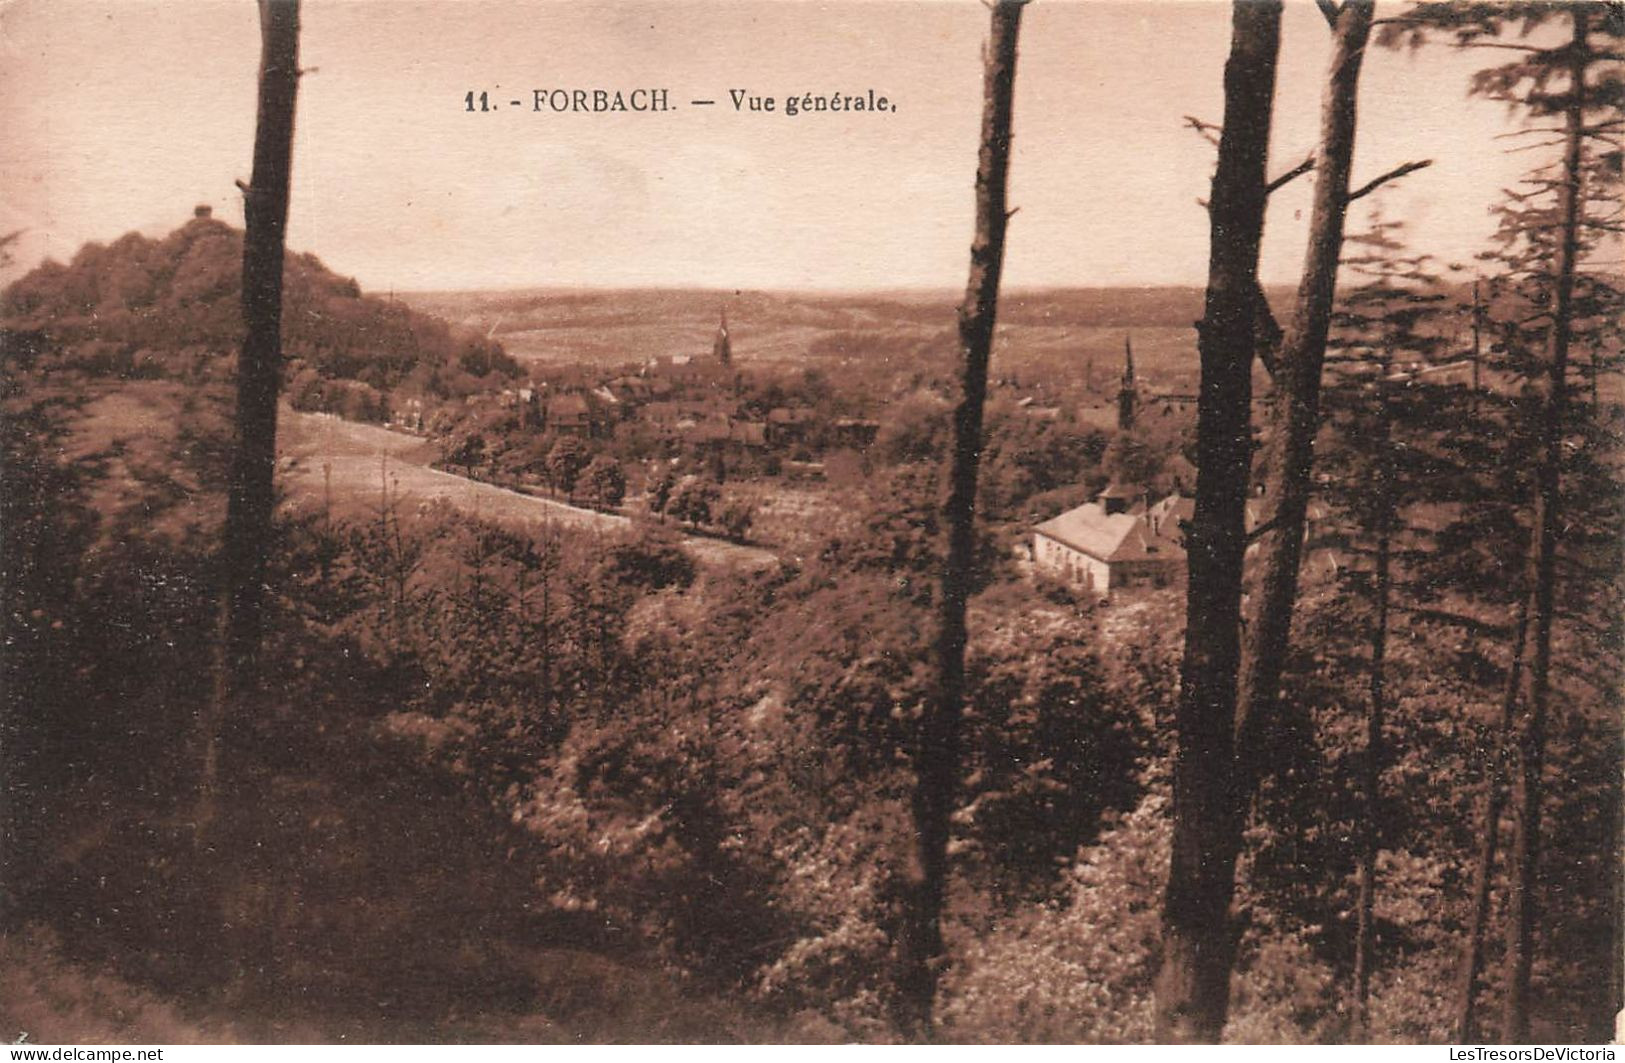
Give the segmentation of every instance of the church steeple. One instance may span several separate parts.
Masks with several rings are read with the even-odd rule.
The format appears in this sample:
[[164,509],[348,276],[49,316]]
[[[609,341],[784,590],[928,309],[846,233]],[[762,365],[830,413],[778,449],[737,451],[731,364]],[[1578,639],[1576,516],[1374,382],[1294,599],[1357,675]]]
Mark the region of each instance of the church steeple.
[[731,345],[725,307],[721,312],[719,326],[713,346],[713,355],[719,364],[724,367],[730,367],[732,360]]
[[1125,347],[1124,366],[1118,400],[1118,427],[1120,431],[1131,431],[1134,425],[1137,400],[1137,392],[1135,379],[1131,337],[1125,334]]

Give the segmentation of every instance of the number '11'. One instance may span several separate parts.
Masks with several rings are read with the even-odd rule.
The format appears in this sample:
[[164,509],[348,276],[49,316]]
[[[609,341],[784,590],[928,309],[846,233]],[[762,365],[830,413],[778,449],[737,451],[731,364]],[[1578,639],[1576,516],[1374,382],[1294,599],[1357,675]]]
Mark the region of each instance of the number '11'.
[[[465,108],[467,112],[472,112],[476,111],[475,100],[476,102],[476,95],[473,91],[469,91],[465,97]],[[477,96],[479,107],[476,109],[481,112],[490,110],[488,103],[488,93],[481,91]]]

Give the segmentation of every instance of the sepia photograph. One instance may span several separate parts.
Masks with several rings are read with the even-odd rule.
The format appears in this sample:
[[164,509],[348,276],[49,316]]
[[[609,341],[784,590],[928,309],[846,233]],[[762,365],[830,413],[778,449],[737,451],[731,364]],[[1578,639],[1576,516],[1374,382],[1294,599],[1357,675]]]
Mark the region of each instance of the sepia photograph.
[[1530,1059],[1610,1060],[1625,1031],[1625,3],[1591,0],[0,0],[0,1046],[40,1045],[1594,1045]]

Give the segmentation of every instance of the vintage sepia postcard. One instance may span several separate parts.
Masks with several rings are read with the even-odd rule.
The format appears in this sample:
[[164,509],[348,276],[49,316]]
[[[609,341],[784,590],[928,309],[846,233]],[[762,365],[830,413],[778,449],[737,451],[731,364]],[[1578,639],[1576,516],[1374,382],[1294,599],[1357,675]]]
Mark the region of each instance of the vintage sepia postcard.
[[[2,0],[0,44],[0,1043],[21,1044],[1193,1043],[1605,1045],[1622,1006],[1622,658],[1625,6],[1578,0]],[[1614,1059],[1605,1046],[1510,1059]]]

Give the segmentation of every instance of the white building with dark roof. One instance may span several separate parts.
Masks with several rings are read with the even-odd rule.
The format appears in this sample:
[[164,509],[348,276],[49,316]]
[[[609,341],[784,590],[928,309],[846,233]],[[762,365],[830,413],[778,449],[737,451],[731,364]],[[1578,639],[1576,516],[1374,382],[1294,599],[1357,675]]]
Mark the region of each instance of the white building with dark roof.
[[[1154,503],[1142,488],[1112,483],[1093,500],[1034,527],[1033,560],[1036,569],[1103,597],[1122,587],[1167,587],[1184,581],[1186,570],[1183,524],[1194,517],[1195,499],[1181,493],[1171,494]],[[1302,573],[1321,578],[1336,575],[1346,564],[1344,547],[1327,529],[1329,514],[1324,504],[1313,500],[1308,507]],[[1249,538],[1258,526],[1263,500],[1254,498],[1247,500],[1244,519]],[[1250,563],[1259,545],[1250,541],[1245,550]]]
[[1180,521],[1190,519],[1194,504],[1191,499],[1173,495],[1152,504],[1142,489],[1113,483],[1094,500],[1038,525],[1034,530],[1033,557],[1036,568],[1103,597],[1113,590],[1131,586],[1167,586],[1183,578],[1186,560]]

